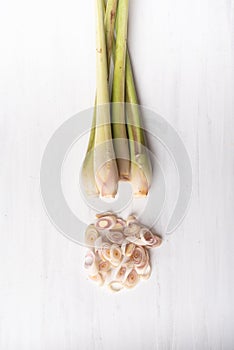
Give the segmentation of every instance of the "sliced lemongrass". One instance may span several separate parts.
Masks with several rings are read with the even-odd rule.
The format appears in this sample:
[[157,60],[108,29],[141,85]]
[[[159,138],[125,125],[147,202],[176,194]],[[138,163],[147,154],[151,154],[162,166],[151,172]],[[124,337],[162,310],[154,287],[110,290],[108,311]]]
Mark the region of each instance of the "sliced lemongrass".
[[100,236],[95,240],[94,247],[95,252],[98,252],[101,248],[103,241],[102,237]]
[[136,238],[139,233],[141,228],[139,225],[140,224],[135,223],[132,223],[128,225],[124,230],[124,235],[127,236],[136,236]]
[[121,282],[117,281],[113,281],[111,282],[110,282],[108,286],[112,292],[118,292],[124,288],[124,286]]
[[85,266],[85,268],[88,272],[90,276],[94,276],[97,275],[98,271],[98,270],[96,262],[95,254],[90,250],[86,253],[85,260],[84,268]]
[[89,277],[92,281],[97,282],[100,286],[103,285],[104,282],[102,277],[100,273],[97,274],[93,276],[89,276]]
[[121,248],[116,244],[112,244],[110,251],[110,260],[111,264],[115,265],[113,266],[118,266],[121,261],[122,257],[122,255]]
[[108,215],[110,216],[105,216],[101,217],[96,221],[95,226],[98,230],[108,230],[115,226],[116,222],[116,217],[112,215]]
[[141,278],[146,280],[149,279],[149,278],[151,274],[151,267],[149,263],[148,264],[145,268],[141,269],[143,268],[136,268],[137,273],[139,274]]
[[126,221],[127,227],[129,224],[136,223],[138,222],[136,216],[135,215],[132,215],[128,216],[128,217]]
[[132,270],[127,277],[126,282],[125,280],[124,286],[127,288],[132,288],[136,286],[139,281],[139,276],[136,271],[137,270],[133,269]]
[[98,213],[96,214],[96,218],[99,218],[97,219],[107,216],[109,216],[114,217],[112,216],[117,217],[115,216],[117,215],[112,212],[106,212],[102,213]]
[[117,280],[123,280],[126,274],[127,268],[126,266],[121,266],[119,270],[118,271],[116,276]]
[[136,244],[130,243],[126,245],[125,254],[127,257],[133,256],[132,255],[136,246],[134,245]]
[[101,261],[99,264],[99,271],[101,272],[105,272],[109,271],[109,270],[111,266],[109,261]]
[[123,256],[125,256],[126,248],[126,247],[129,242],[125,239],[124,240],[121,245],[121,251]]
[[143,247],[139,246],[136,246],[131,256],[131,260],[134,262],[134,266],[141,267],[143,268],[147,263],[148,261],[145,249]]
[[135,236],[126,236],[126,240],[138,246],[146,246],[147,244],[143,242],[143,241]]
[[119,231],[107,231],[106,233],[106,237],[110,242],[120,245],[123,243],[124,239],[124,235]]
[[140,238],[145,244],[149,245],[153,244],[155,240],[154,236],[151,231],[146,228],[141,228],[140,233],[139,231]]
[[127,38],[128,16],[128,0],[119,0],[116,21],[116,33],[115,56],[115,61],[113,77],[112,98],[112,126],[114,141],[115,150],[120,178],[122,180],[130,180],[130,157],[125,118],[125,70],[126,60]]
[[85,242],[87,246],[93,247],[99,235],[99,234],[94,225],[89,225],[86,230],[85,235]]
[[154,248],[160,246],[162,242],[162,238],[156,235],[154,235],[154,242],[152,244],[148,245],[147,244],[147,248]]
[[117,218],[115,226],[110,230],[114,230],[119,231],[117,230],[122,231],[123,231],[126,226],[126,221],[122,219],[118,218]]
[[96,124],[94,146],[94,171],[96,183],[101,196],[106,197],[115,197],[117,192],[118,180],[118,172],[112,140],[112,135],[110,115],[108,76],[106,41],[104,23],[104,14],[102,1],[96,0],[97,25],[96,38],[97,45],[96,52],[97,76],[97,97],[96,120]]
[[110,261],[111,257],[110,253],[111,249],[111,245],[109,243],[105,242],[103,242],[99,251],[100,251],[102,255],[105,260]]

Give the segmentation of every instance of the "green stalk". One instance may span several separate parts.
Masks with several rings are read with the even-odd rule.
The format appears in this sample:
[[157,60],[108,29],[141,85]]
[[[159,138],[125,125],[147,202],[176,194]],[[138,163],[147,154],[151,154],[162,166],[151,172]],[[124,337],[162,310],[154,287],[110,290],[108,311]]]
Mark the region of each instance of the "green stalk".
[[[83,163],[81,177],[82,175],[82,180],[85,191],[87,195],[95,197],[99,196],[99,190],[96,184],[94,172],[94,145],[95,139],[96,117],[96,113],[97,95],[95,98],[95,103],[93,116],[92,127],[90,133],[89,141],[87,150],[85,158]],[[112,52],[112,48],[114,36],[114,32],[116,13],[117,4],[118,0],[108,0],[107,5],[105,4],[104,0],[103,1],[103,8],[106,12],[105,13],[105,28],[106,32],[107,52],[107,62],[108,68],[110,65],[110,60]]]
[[112,126],[114,141],[116,155],[119,172],[120,179],[125,180],[129,180],[130,176],[129,147],[128,143],[126,126],[125,121],[125,74],[127,39],[128,13],[128,0],[119,0],[117,13],[116,26],[116,37],[115,60],[114,73],[113,77],[112,100],[113,103],[112,108]]
[[[149,189],[152,179],[152,168],[150,160],[148,151],[146,145],[144,131],[142,127],[141,116],[137,94],[135,86],[133,73],[132,69],[130,56],[127,49],[126,60],[126,70],[125,74],[126,84],[126,119],[129,141],[130,154],[131,162],[130,177],[134,196],[138,197],[147,196]],[[116,66],[116,55],[115,42],[113,42],[113,61]]]
[[138,101],[131,64],[129,53],[127,53],[126,72],[126,99],[127,105],[126,109],[127,111],[126,116],[129,140],[130,151],[131,159],[131,182],[133,190],[134,195],[140,197],[147,195],[151,184],[152,178],[152,168],[147,147],[146,146],[144,131],[142,127],[141,118]]
[[109,98],[108,72],[107,57],[106,39],[105,35],[103,2],[99,0],[96,0],[96,11],[97,15],[96,24],[96,41],[97,45],[96,50],[96,60],[97,82],[97,97],[96,120],[96,125],[94,145],[94,171],[96,183],[101,196],[106,197],[115,197],[117,192],[118,178],[118,172],[112,140],[111,124]]

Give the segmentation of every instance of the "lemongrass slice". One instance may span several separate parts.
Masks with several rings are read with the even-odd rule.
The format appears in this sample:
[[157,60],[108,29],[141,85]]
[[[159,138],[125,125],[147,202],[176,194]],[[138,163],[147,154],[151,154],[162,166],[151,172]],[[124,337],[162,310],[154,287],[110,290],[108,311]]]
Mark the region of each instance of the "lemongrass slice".
[[112,292],[118,292],[124,288],[124,286],[121,282],[117,281],[112,281],[108,286]]
[[86,253],[85,260],[84,268],[85,266],[85,268],[88,272],[90,276],[94,276],[97,275],[98,271],[98,270],[96,262],[95,254],[90,250]]
[[128,225],[124,230],[124,235],[127,236],[137,236],[139,234],[141,227],[136,223],[132,223]]
[[137,270],[133,269],[132,270],[127,277],[126,282],[125,280],[124,286],[127,288],[132,288],[136,286],[139,281],[139,276],[136,271]]
[[116,217],[112,215],[107,215],[109,216],[105,216],[101,217],[96,221],[95,226],[98,230],[108,230],[115,226],[116,222]]
[[138,273],[141,278],[146,280],[149,279],[149,278],[151,274],[151,267],[149,263],[148,264],[145,268],[141,269],[143,268],[136,268],[137,273]]
[[124,238],[123,234],[119,231],[113,232],[115,231],[110,231],[106,232],[106,237],[110,242],[121,245],[123,243],[124,239]]
[[110,261],[112,265],[117,266],[120,264],[122,258],[122,254],[121,249],[117,244],[112,244],[110,251]]
[[131,260],[134,262],[134,266],[141,268],[144,268],[148,262],[148,257],[146,251],[143,247],[139,246],[136,246],[131,256]]
[[132,215],[128,216],[128,217],[126,221],[127,227],[129,224],[136,223],[138,222],[136,218],[136,216]]
[[146,228],[142,228],[139,233],[140,237],[141,240],[145,243],[149,245],[153,244],[155,239],[154,240],[154,236],[151,231]]
[[123,280],[126,274],[127,268],[126,266],[121,266],[116,275],[116,279],[119,280]]
[[148,248],[154,248],[160,246],[162,242],[162,238],[156,235],[154,235],[154,239],[153,243],[150,243],[152,244],[145,246]]
[[133,243],[129,243],[129,241],[128,240],[124,240],[124,241],[121,246],[121,250],[123,255],[127,257],[130,257],[132,254],[135,248],[135,244]]
[[126,247],[129,242],[125,239],[124,240],[121,245],[121,251],[123,256],[125,256]]
[[103,242],[99,251],[99,255],[101,253],[104,259],[108,261],[110,261],[111,257],[110,253],[111,247],[111,245],[109,243],[105,242]]
[[128,243],[126,247],[125,254],[128,258],[129,257],[133,254],[135,247],[136,247],[135,244],[131,243],[129,243],[129,245]]
[[138,246],[147,246],[147,244],[145,243],[140,239],[135,236],[126,236],[126,240]]
[[112,216],[116,217],[116,215],[112,212],[105,212],[103,213],[98,213],[96,214],[96,218],[99,218],[97,219],[107,216]]
[[93,247],[95,242],[97,239],[99,235],[99,234],[94,225],[89,225],[86,230],[85,235],[85,242],[87,246]]
[[102,238],[100,235],[96,240],[94,244],[94,251],[97,252],[101,249],[102,244],[103,240],[102,242]]
[[93,276],[89,276],[89,277],[92,281],[97,282],[100,286],[103,285],[104,282],[102,277],[100,273],[97,274]]
[[116,219],[116,223],[115,225],[111,230],[119,231],[123,231],[125,229],[126,225],[126,221],[119,218]]
[[101,261],[99,264],[99,272],[108,272],[111,266],[109,261]]

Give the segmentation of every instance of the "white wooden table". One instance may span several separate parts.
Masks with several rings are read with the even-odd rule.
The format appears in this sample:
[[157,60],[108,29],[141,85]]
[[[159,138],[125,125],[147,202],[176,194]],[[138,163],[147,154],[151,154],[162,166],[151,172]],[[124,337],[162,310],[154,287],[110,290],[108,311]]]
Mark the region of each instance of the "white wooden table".
[[234,348],[234,287],[233,268],[234,258],[233,211],[234,189],[234,120],[233,116],[234,82],[233,69],[234,51],[234,0],[146,0],[130,0],[129,44],[136,73],[136,79],[142,103],[158,111],[178,130],[190,154],[193,170],[193,194],[189,212],[183,223],[153,257],[154,268],[152,278],[131,292],[117,295],[110,294],[96,287],[88,281],[82,268],[84,252],[83,248],[71,242],[58,233],[45,214],[40,197],[39,175],[41,158],[48,140],[58,126],[75,113],[92,105],[95,89],[95,47],[94,2],[77,0],[58,1],[52,0],[9,0],[2,3],[0,18],[0,165],[1,192],[0,201],[0,350],[30,350],[127,349],[230,350]]

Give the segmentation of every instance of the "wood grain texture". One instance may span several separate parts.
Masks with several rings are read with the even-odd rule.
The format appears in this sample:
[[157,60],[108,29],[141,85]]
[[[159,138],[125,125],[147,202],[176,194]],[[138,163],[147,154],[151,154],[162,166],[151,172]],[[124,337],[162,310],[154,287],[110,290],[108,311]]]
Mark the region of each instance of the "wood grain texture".
[[130,0],[129,44],[141,103],[158,111],[177,129],[189,151],[193,168],[193,195],[188,215],[177,231],[166,239],[162,248],[153,255],[153,274],[151,279],[131,292],[113,295],[97,288],[88,281],[82,268],[84,249],[68,241],[55,230],[45,213],[41,202],[39,182],[40,161],[48,139],[62,122],[79,111],[92,105],[95,92],[95,34],[93,1],[70,0],[66,1],[44,0],[10,0],[3,3],[0,16],[0,163],[0,221],[0,350],[88,350],[127,349],[230,350],[234,348],[234,280],[233,276],[234,258],[233,212],[234,194],[234,114],[234,0],[162,0]]

